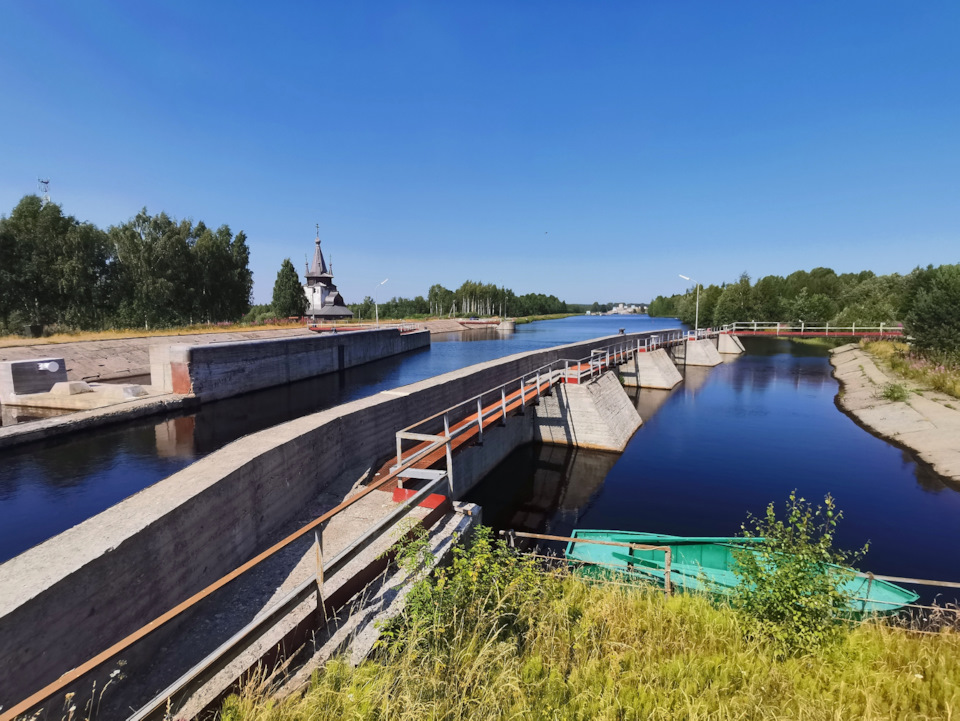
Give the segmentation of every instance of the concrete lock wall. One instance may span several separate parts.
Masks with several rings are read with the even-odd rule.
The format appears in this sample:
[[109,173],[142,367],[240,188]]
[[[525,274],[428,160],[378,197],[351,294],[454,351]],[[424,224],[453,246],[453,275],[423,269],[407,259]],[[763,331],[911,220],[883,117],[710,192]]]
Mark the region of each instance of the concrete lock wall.
[[613,451],[622,451],[635,431],[640,427],[642,420],[620,383],[615,373],[609,372],[586,384],[557,386],[553,395],[542,397],[535,424],[535,438],[545,443],[572,445],[583,448]]
[[175,345],[151,348],[150,363],[152,384],[172,393],[195,395],[205,402],[341,370],[430,345],[429,330],[402,334],[396,327],[378,330],[196,345]]
[[721,333],[718,337],[718,341],[717,348],[719,353],[724,354],[741,354],[746,351],[740,339],[735,335],[728,333]]
[[671,355],[678,363],[690,366],[702,366],[711,367],[723,363],[722,359],[713,341],[709,339],[687,341],[671,348]]
[[665,349],[661,348],[651,352],[639,354],[632,360],[620,367],[620,372],[625,386],[670,390],[684,379]]
[[[238,440],[92,518],[0,566],[0,668],[6,669],[4,683],[0,685],[0,705],[8,707],[127,635],[255,555],[320,492],[343,479],[358,480],[394,453],[396,431],[554,360],[588,357],[591,350],[613,342],[637,340],[643,333],[603,338],[505,357],[365,398],[282,424]],[[507,428],[512,440],[495,445],[493,433],[476,459],[458,462],[453,475],[461,494],[472,476],[477,479],[508,451],[508,445],[532,439],[532,419],[509,419]]]

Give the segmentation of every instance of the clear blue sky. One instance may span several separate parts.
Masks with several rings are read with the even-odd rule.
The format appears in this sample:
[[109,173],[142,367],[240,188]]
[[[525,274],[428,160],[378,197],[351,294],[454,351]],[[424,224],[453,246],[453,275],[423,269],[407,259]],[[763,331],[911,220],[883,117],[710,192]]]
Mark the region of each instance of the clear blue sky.
[[454,288],[467,278],[556,295],[572,302],[643,300],[684,289],[678,272],[708,283],[826,265],[842,271],[906,272],[918,264],[960,262],[960,2],[748,2],[604,1],[211,3],[82,2],[3,2],[0,7],[0,212],[6,214],[25,193],[35,192],[38,174],[51,177],[51,195],[68,213],[105,227],[131,218],[141,207],[248,232],[257,302],[268,302],[279,264],[288,255],[301,267],[319,221],[326,254],[333,256],[337,282],[348,302],[360,301],[385,276],[391,279],[379,296],[424,294],[434,281]]

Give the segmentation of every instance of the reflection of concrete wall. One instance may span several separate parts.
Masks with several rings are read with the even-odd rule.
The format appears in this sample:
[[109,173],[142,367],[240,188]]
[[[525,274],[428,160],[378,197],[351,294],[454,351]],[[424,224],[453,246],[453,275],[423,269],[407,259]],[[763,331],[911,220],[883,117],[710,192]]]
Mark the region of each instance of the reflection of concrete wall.
[[426,331],[403,334],[396,328],[263,340],[197,345],[174,345],[162,350],[152,351],[151,362],[152,384],[174,393],[195,395],[205,401],[224,398],[340,370],[430,345],[430,333]]
[[[273,536],[326,488],[362,477],[380,459],[393,455],[395,431],[558,358],[583,358],[603,343],[643,337],[633,334],[518,354],[452,372],[288,422],[243,438],[0,566],[0,664],[5,676],[0,692],[0,705],[8,707],[133,631],[253,556],[273,540]],[[473,463],[473,473],[480,473],[500,456],[506,444],[494,445],[495,432],[484,442],[492,447]],[[508,436],[518,442],[529,435],[524,426],[533,418],[507,425]],[[467,459],[454,468],[466,477]]]
[[195,416],[185,416],[168,420],[157,424],[154,430],[155,434],[157,455],[162,458],[173,457],[181,457],[190,458],[195,455],[194,446]]

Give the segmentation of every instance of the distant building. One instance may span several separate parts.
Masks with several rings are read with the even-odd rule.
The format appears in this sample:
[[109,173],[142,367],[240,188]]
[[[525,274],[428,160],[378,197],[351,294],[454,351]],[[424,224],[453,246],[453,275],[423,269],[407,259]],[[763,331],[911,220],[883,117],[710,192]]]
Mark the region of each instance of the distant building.
[[307,267],[305,277],[307,281],[303,288],[308,300],[307,316],[313,319],[320,319],[333,320],[353,317],[353,313],[348,309],[333,280],[332,266],[328,269],[321,250],[321,242],[318,231],[315,243],[315,251],[312,264]]

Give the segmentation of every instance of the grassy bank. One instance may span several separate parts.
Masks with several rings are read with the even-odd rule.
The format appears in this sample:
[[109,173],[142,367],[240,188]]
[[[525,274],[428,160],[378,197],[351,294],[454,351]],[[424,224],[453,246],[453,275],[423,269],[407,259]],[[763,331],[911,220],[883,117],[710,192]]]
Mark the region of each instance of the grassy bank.
[[187,326],[148,330],[140,329],[116,329],[97,331],[58,332],[38,338],[31,338],[18,335],[8,335],[0,336],[0,347],[54,344],[82,341],[111,340],[128,338],[216,333],[243,332],[303,327],[302,323],[295,321],[266,324],[197,324]]
[[606,583],[591,584],[564,571],[541,571],[528,559],[506,560],[505,550],[487,546],[464,556],[426,588],[413,593],[403,620],[387,629],[379,655],[355,668],[338,659],[315,674],[307,690],[279,702],[252,688],[225,701],[221,718],[233,721],[285,721],[319,719],[942,719],[960,715],[960,635],[951,631],[922,635],[875,622],[855,627],[839,641],[813,654],[785,657],[764,641],[750,640],[741,616],[730,608],[716,607],[702,597],[685,595],[667,599],[657,589]]
[[939,391],[960,399],[960,362],[946,356],[932,358],[921,356],[911,351],[909,344],[895,341],[863,341],[860,346],[880,360],[883,365],[901,378],[911,380],[927,389]]

